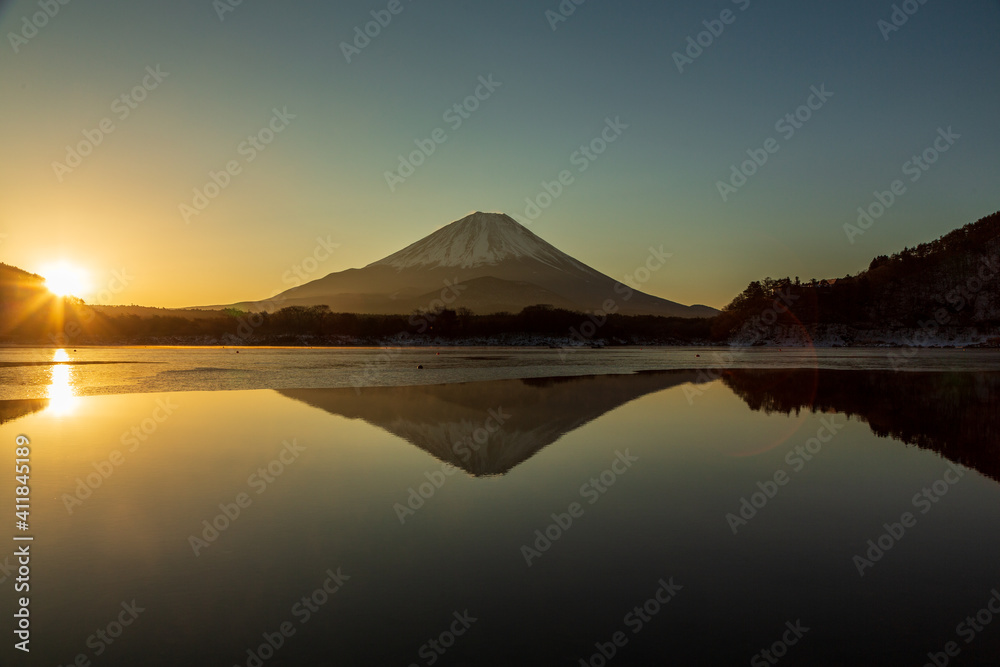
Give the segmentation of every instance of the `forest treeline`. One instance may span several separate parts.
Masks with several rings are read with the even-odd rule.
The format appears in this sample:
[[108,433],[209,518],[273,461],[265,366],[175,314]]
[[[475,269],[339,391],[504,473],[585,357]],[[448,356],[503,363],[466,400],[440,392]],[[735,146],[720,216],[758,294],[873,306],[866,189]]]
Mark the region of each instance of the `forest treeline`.
[[355,345],[466,340],[505,337],[531,336],[580,345],[629,344],[685,344],[708,341],[712,320],[645,316],[608,315],[600,317],[541,305],[525,308],[521,312],[477,315],[463,309],[398,315],[334,313],[326,306],[290,306],[274,312],[252,313],[231,309],[216,317],[187,318],[179,315],[112,315],[94,311],[79,303],[64,307],[61,317],[36,319],[1,337],[0,342],[12,343],[85,344],[164,344],[263,345]]

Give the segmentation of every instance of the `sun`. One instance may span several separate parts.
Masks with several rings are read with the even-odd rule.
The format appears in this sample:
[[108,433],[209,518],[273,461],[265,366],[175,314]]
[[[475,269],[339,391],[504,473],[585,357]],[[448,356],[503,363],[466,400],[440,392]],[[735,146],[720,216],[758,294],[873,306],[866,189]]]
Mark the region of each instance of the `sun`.
[[45,278],[45,287],[54,294],[61,297],[70,296],[79,296],[89,291],[89,275],[84,269],[66,262],[61,262],[44,267],[40,274]]

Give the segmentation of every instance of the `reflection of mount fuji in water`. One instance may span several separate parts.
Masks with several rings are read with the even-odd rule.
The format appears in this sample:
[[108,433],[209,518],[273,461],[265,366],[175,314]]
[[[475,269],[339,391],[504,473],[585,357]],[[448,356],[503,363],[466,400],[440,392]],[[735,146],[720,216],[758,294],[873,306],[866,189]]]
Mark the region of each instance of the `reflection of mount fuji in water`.
[[697,371],[657,371],[632,374],[489,381],[442,385],[364,388],[360,393],[351,388],[330,389],[279,390],[281,394],[335,414],[354,419],[360,419],[400,437],[434,456],[475,476],[501,475],[577,428],[622,405],[641,396],[696,380]]
[[874,434],[935,451],[945,458],[974,469],[1000,482],[1000,372],[919,372],[828,370],[809,370],[730,370],[723,375],[723,381],[754,410],[789,413],[805,408],[815,411],[837,411],[867,422]]
[[[444,385],[327,389],[279,390],[280,394],[339,416],[363,420],[408,441],[437,458],[476,476],[502,475],[573,430],[639,397],[704,378],[698,370],[673,370],[614,375],[488,381]],[[721,381],[754,410],[788,413],[803,409],[840,412],[867,423],[875,434],[934,451],[944,457],[1000,481],[1000,372],[913,372],[798,369],[788,370],[731,369],[724,372]],[[0,425],[48,408],[48,399],[0,401]]]
[[[398,436],[437,457],[475,476],[502,475],[567,433],[638,397],[697,380],[699,371],[679,370],[616,375],[492,381],[445,385],[365,388],[360,394],[353,389],[281,390],[282,394],[334,414],[365,421]],[[911,372],[801,369],[797,370],[727,370],[722,381],[753,410],[788,413],[804,409],[841,412],[868,423],[874,433],[937,452],[944,457],[1000,481],[1000,372]],[[491,434],[485,431],[496,414],[505,422]],[[481,444],[475,449],[477,430]]]

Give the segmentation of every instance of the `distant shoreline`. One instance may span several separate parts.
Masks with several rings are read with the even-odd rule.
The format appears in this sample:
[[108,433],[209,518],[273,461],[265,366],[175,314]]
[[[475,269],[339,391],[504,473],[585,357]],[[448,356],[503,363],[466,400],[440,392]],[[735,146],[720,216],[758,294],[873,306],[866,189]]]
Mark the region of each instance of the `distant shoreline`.
[[549,343],[513,343],[509,342],[491,343],[473,340],[444,341],[440,340],[416,341],[411,340],[405,343],[397,341],[365,341],[354,343],[298,343],[248,342],[238,345],[205,342],[93,343],[69,345],[61,345],[50,343],[0,343],[0,349],[103,349],[229,349],[236,350],[251,349],[326,350],[349,349],[448,349],[463,348],[529,350],[564,350],[576,352],[590,350],[618,350],[660,348],[688,348],[730,350],[763,349],[911,349],[942,350],[1000,349],[1000,341],[996,340],[965,344],[943,341],[919,345],[910,345],[899,343],[864,343],[860,344],[819,342],[810,344],[791,342],[769,342],[748,345],[744,344],[712,342],[679,342],[607,343],[590,345]]

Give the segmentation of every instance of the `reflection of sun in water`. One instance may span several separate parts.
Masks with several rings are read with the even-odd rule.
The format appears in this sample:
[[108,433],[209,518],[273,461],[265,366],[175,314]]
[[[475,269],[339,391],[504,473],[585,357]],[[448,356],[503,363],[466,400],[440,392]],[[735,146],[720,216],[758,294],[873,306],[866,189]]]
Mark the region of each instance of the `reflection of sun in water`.
[[[73,377],[73,369],[71,365],[55,364],[51,368],[51,375],[50,384],[48,388],[49,410],[60,416],[72,413],[79,398],[74,394]],[[65,362],[70,360],[68,355],[64,349],[57,349],[54,354],[53,362]]]

